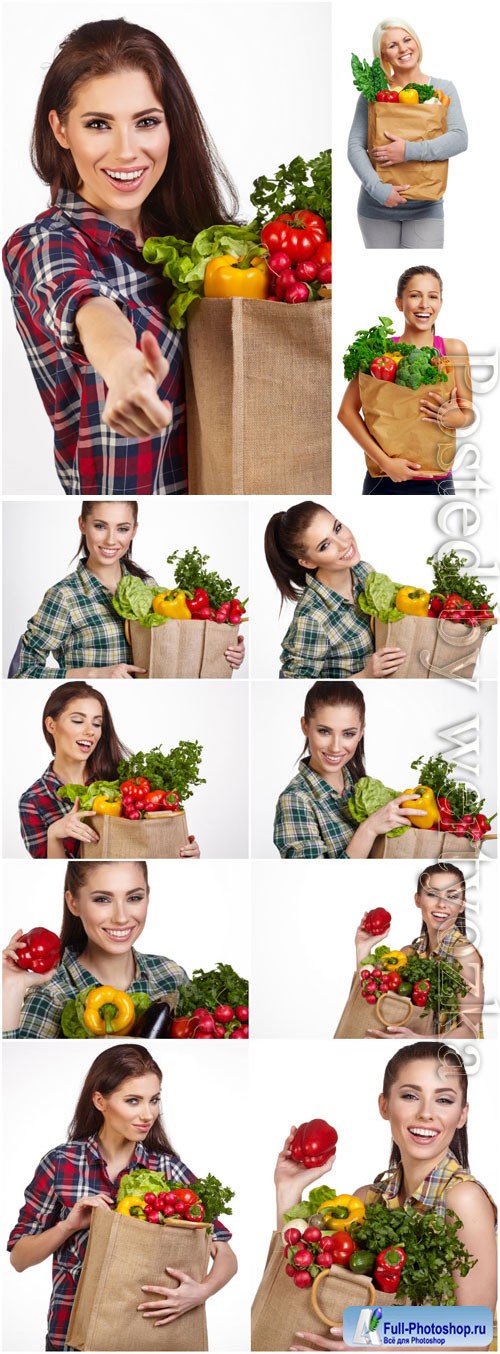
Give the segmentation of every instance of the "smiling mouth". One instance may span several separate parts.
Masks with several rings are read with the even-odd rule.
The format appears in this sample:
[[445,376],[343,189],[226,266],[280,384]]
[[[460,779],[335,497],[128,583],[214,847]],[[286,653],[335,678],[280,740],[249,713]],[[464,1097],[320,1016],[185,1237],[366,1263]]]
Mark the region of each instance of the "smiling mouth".
[[429,1142],[435,1139],[439,1134],[440,1130],[435,1128],[433,1129],[428,1129],[412,1127],[408,1129],[408,1131],[414,1140]]
[[343,759],[344,754],[332,755],[323,752],[323,756],[326,762],[336,766]]
[[77,740],[77,745],[82,751],[89,752],[93,748],[94,744],[92,740]]
[[415,312],[415,318],[418,320],[422,320],[429,321],[432,317],[431,312]]
[[449,920],[450,914],[432,912],[431,915],[435,921],[445,921]]
[[355,548],[353,544],[347,550],[340,558],[343,560],[350,560],[355,552]]
[[105,934],[111,939],[119,942],[128,940],[133,933],[135,927],[129,927],[125,929],[117,929],[103,928]]

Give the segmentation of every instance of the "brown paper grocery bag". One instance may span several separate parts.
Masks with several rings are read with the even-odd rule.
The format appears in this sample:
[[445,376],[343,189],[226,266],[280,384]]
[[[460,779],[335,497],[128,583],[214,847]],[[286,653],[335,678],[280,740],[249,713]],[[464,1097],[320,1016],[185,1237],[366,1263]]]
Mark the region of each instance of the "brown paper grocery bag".
[[379,859],[397,858],[402,859],[426,859],[433,860],[445,858],[449,860],[478,858],[481,843],[464,837],[458,837],[451,833],[411,827],[399,837],[390,838],[386,835],[376,837],[368,858]]
[[[383,1029],[384,1025],[379,1018],[376,1004],[368,1004],[361,994],[359,975],[354,975],[352,986],[343,1012],[334,1035],[334,1039],[361,1039],[366,1037],[368,1029]],[[432,1012],[425,1012],[425,1020],[420,1019],[421,1013],[418,1008],[414,1008],[410,1018],[405,1023],[408,1029],[420,1035],[432,1032]],[[401,1010],[395,1002],[391,1013],[384,1008],[384,1014],[391,1015],[390,1023],[401,1024],[402,1002],[406,999],[401,999]],[[388,994],[393,995],[397,998],[397,994]]]
[[192,619],[188,621],[172,618],[163,625],[150,628],[142,626],[138,621],[130,621],[130,638],[134,664],[147,670],[136,675],[140,678],[183,678],[220,679],[231,678],[233,670],[223,655],[230,644],[236,644],[239,626],[218,623],[214,621]]
[[298,306],[237,298],[197,300],[188,313],[186,370],[189,492],[195,494],[331,493],[331,306],[327,300]]
[[146,1283],[171,1288],[178,1287],[177,1281],[165,1272],[166,1265],[184,1270],[199,1282],[207,1273],[210,1250],[210,1236],[207,1228],[185,1224],[178,1227],[157,1226],[118,1213],[96,1208],[92,1210],[90,1233],[67,1336],[67,1345],[81,1351],[206,1351],[208,1347],[205,1306],[195,1308],[168,1325],[155,1327],[153,1319],[146,1319],[137,1310],[138,1303],[152,1300],[154,1295],[141,1293],[141,1285]]
[[252,1322],[251,1349],[259,1351],[277,1351],[288,1350],[295,1341],[296,1331],[305,1329],[315,1334],[325,1334],[324,1322],[311,1310],[310,1291],[296,1288],[292,1278],[286,1275],[281,1232],[274,1232],[272,1238],[264,1272],[252,1306]]
[[411,105],[376,102],[368,104],[368,152],[381,181],[399,187],[410,183],[410,188],[403,194],[406,200],[437,200],[442,198],[446,188],[448,173],[448,160],[423,161],[405,160],[392,166],[383,166],[374,161],[371,153],[374,148],[391,144],[383,133],[387,132],[411,142],[433,139],[447,133],[447,108],[440,104],[427,104]]
[[[452,470],[456,446],[456,431],[442,431],[435,421],[424,421],[421,416],[420,401],[430,392],[437,389],[442,397],[448,397],[454,385],[454,375],[450,374],[446,381],[414,390],[359,372],[360,395],[364,419],[367,427],[377,443],[388,456],[398,457],[402,456],[420,465],[422,470],[445,476]],[[366,466],[373,477],[381,477],[382,473],[378,464],[365,454]]]
[[[483,626],[470,627],[464,624],[430,617],[405,616],[400,621],[385,623],[375,618],[374,629],[376,649],[386,646],[398,646],[406,652],[406,658],[391,678],[472,678],[486,630]],[[492,625],[497,623],[493,620],[488,623]]]
[[97,843],[82,843],[81,854],[83,859],[176,859],[179,853],[179,848],[188,842],[188,831],[185,810],[135,821],[108,815],[89,814],[85,820],[100,835]]

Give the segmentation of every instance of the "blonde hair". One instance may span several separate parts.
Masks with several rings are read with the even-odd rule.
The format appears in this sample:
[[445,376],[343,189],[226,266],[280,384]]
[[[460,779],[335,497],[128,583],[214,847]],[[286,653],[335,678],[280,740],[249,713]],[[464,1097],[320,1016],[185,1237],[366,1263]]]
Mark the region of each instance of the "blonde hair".
[[417,34],[411,25],[403,19],[397,18],[390,18],[384,20],[378,24],[374,32],[372,41],[374,57],[379,57],[382,67],[387,77],[393,75],[393,69],[390,62],[383,60],[381,53],[382,39],[385,31],[392,28],[399,28],[410,34],[417,44],[417,60],[421,63],[423,55],[421,42]]

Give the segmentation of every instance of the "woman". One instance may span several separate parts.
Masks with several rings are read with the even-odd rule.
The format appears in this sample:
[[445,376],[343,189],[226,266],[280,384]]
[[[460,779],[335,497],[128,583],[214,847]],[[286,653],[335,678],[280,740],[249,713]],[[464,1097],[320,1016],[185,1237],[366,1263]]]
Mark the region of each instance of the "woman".
[[[411,822],[400,802],[418,797],[402,794],[374,812],[355,830],[347,807],[356,782],[366,774],[364,758],[365,703],[361,690],[351,681],[331,682],[319,681],[307,692],[301,726],[306,739],[304,750],[308,755],[301,760],[297,774],[279,797],[275,816],[273,840],[282,858],[367,858],[377,836]],[[414,808],[412,818],[422,815],[423,811]]]
[[[22,639],[18,666],[13,675],[19,678],[76,678],[101,677],[130,679],[144,670],[132,664],[130,647],[126,640],[124,623],[113,608],[112,599],[123,576],[129,574],[154,583],[154,579],[132,560],[132,545],[138,526],[138,502],[83,501],[78,523],[80,531],[79,562],[76,570],[49,589],[36,613],[29,621]],[[243,661],[245,650],[243,637],[238,637],[236,643],[228,646],[225,656],[231,667],[238,668]],[[57,668],[45,666],[51,653],[57,661]]]
[[[431,956],[448,961],[456,960],[460,964],[462,977],[469,985],[468,993],[458,998],[458,1014],[434,1013],[432,1034],[418,1036],[430,1040],[438,1034],[451,1036],[456,1039],[483,1037],[482,1016],[484,997],[482,956],[467,938],[465,914],[465,878],[460,868],[447,862],[438,862],[422,871],[418,879],[415,903],[421,914],[422,919],[420,935],[408,946],[402,946],[402,953],[427,958]],[[374,947],[374,939],[363,929],[364,917],[355,938],[357,971]],[[415,1035],[404,1026],[390,1026],[386,1029],[376,1028],[367,1030],[367,1037],[382,1038],[414,1039]],[[382,944],[388,934],[389,928],[377,938],[377,944]]]
[[[95,780],[111,781],[116,779],[116,768],[121,759],[130,754],[118,739],[107,703],[101,693],[82,681],[69,682],[54,690],[45,705],[42,717],[43,734],[54,756],[46,771],[21,797],[19,804],[21,832],[25,846],[31,855],[40,858],[74,858],[80,855],[80,843],[94,843],[99,839],[97,834],[85,821],[90,811],[80,810],[78,797],[68,812],[56,792],[65,784],[88,784]],[[199,857],[200,851],[194,837],[189,837],[189,844],[179,849],[180,857]]]
[[16,959],[24,947],[22,926],[15,932],[3,953],[3,1038],[58,1038],[61,1034],[61,1015],[66,1004],[91,985],[106,985],[128,993],[145,992],[154,1000],[171,993],[172,1006],[176,1003],[179,988],[189,980],[185,970],[172,960],[159,955],[138,953],[135,946],[146,924],[149,901],[148,871],[146,861],[98,862],[68,862],[65,876],[63,917],[60,938],[61,959],[56,969],[42,975],[33,974],[18,967]]
[[[13,1267],[20,1272],[53,1256],[53,1287],[49,1311],[46,1350],[67,1349],[65,1338],[88,1240],[88,1234],[93,1208],[113,1209],[122,1176],[134,1168],[165,1173],[168,1180],[185,1186],[194,1182],[196,1177],[172,1150],[162,1122],[160,1107],[162,1071],[143,1045],[118,1044],[100,1054],[91,1065],[79,1097],[67,1142],[49,1151],[39,1164],[25,1194],[25,1202],[8,1242]],[[216,1219],[213,1232],[212,1267],[200,1284],[184,1274],[176,1289],[154,1287],[155,1299],[141,1302],[141,1291],[138,1287],[138,1309],[156,1325],[163,1325],[201,1304],[227,1284],[236,1271],[236,1259],[228,1243],[232,1234]]]
[[[467,1132],[467,1075],[461,1055],[443,1042],[418,1042],[400,1048],[387,1065],[379,1105],[381,1117],[391,1125],[392,1143],[389,1170],[376,1178],[374,1183],[355,1189],[354,1193],[366,1203],[381,1203],[388,1208],[416,1206],[419,1211],[430,1211],[443,1219],[447,1208],[454,1210],[463,1222],[458,1237],[478,1261],[465,1277],[455,1272],[455,1305],[484,1305],[494,1311],[496,1299],[496,1256],[495,1233],[496,1209],[488,1193],[469,1171]],[[313,1182],[332,1169],[333,1156],[324,1167],[307,1170],[291,1159],[290,1148],[295,1130],[293,1126],[276,1165],[277,1225],[281,1231],[284,1213],[297,1204]],[[348,1347],[343,1343],[341,1327],[331,1330],[333,1341],[302,1330],[296,1334],[309,1343],[290,1346],[293,1350],[317,1349],[341,1350]]]
[[[444,223],[443,200],[406,200],[409,183],[398,187],[381,181],[368,156],[368,103],[364,96],[360,95],[349,137],[348,158],[362,185],[358,202],[358,220],[366,248],[414,248],[424,245],[429,248],[442,248],[444,241]],[[396,135],[388,135],[384,145],[376,147],[373,153],[376,163],[385,167],[411,161],[443,161],[465,151],[468,143],[467,132],[457,91],[452,82],[421,74],[422,49],[420,41],[411,25],[400,19],[388,19],[377,25],[373,37],[373,52],[380,60],[391,89],[400,89],[409,84],[431,84],[449,98],[447,132],[430,140],[417,139],[408,141]]]
[[[435,333],[435,325],[442,306],[443,284],[439,273],[431,266],[419,265],[407,269],[398,279],[396,305],[405,320],[404,332],[391,341],[411,344],[417,348],[436,347],[441,354],[451,359],[454,384],[450,394],[441,395],[439,382],[431,388],[423,386],[420,407],[422,421],[436,423],[436,439],[440,431],[462,431],[474,422],[475,412],[470,397],[472,386],[467,346],[459,339],[442,338]],[[401,456],[390,456],[385,453],[369,431],[361,413],[362,406],[358,374],[349,382],[338,413],[338,418],[365,453],[367,464],[374,461],[380,468],[380,477],[366,471],[362,494],[414,494],[451,495],[455,493],[452,471],[444,469],[436,473],[422,471],[419,463],[410,459],[411,447],[401,449]]]
[[357,676],[380,678],[393,675],[406,657],[405,651],[397,647],[386,646],[376,650],[369,616],[361,611],[357,601],[372,567],[362,560],[352,531],[318,503],[306,500],[272,516],[265,531],[265,550],[267,562],[283,601],[287,599],[297,603],[292,621],[283,640],[280,675],[284,677],[339,678]]
[[[148,235],[169,234],[190,240],[202,229],[231,218],[236,209],[235,193],[211,143],[188,83],[168,47],[156,34],[120,18],[84,24],[68,35],[47,72],[38,103],[32,141],[32,162],[40,178],[50,186],[52,205],[33,222],[15,231],[4,248],[4,264],[12,293],[16,323],[54,432],[56,469],[66,494],[167,494],[187,492],[184,395],[181,338],[165,320],[165,283],[156,269],[146,264],[141,251]],[[220,184],[230,192],[231,207],[225,207]]]

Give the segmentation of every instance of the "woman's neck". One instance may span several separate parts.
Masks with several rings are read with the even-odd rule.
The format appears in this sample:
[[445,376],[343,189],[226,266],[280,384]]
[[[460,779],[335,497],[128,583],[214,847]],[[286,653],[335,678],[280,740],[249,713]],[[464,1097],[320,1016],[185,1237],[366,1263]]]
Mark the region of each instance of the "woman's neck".
[[57,749],[52,764],[52,770],[64,785],[71,784],[86,785],[86,774],[87,762],[75,761],[58,754]]
[[403,88],[410,84],[419,84],[423,85],[428,83],[428,79],[422,73],[418,63],[411,69],[404,72],[404,83],[401,83],[402,77],[400,72],[397,76],[394,73],[388,78],[391,89],[397,85],[398,88]]
[[131,950],[122,955],[109,954],[100,947],[88,941],[86,947],[79,956],[79,961],[101,984],[113,986],[117,990],[125,991],[135,979],[135,961]]
[[104,1123],[98,1135],[98,1141],[101,1153],[105,1161],[110,1179],[114,1181],[122,1169],[130,1163],[136,1150],[136,1143],[125,1138]]
[[316,579],[321,583],[349,601],[354,601],[353,582],[351,570],[347,568],[341,571],[335,571],[324,568],[320,568],[316,573]]
[[[435,335],[432,327],[424,331],[414,328],[410,322],[406,322],[404,330],[400,337],[401,342],[413,345],[418,348],[427,347],[434,347],[435,339]],[[395,346],[397,350],[397,342]]]
[[448,1146],[434,1158],[426,1162],[416,1161],[409,1157],[403,1152],[401,1153],[402,1175],[402,1182],[399,1195],[400,1202],[403,1204],[417,1191],[424,1181],[436,1168],[443,1160],[449,1150]]
[[454,929],[455,923],[451,921],[448,923],[437,926],[427,923],[428,940],[427,947],[429,954],[437,949],[444,938]]
[[327,772],[323,766],[317,766],[313,764],[312,758],[310,758],[310,767],[317,774],[338,794],[343,794],[345,787],[344,768]]
[[114,594],[122,578],[122,569],[120,560],[114,561],[107,566],[89,554],[88,558],[84,562],[87,570]]

